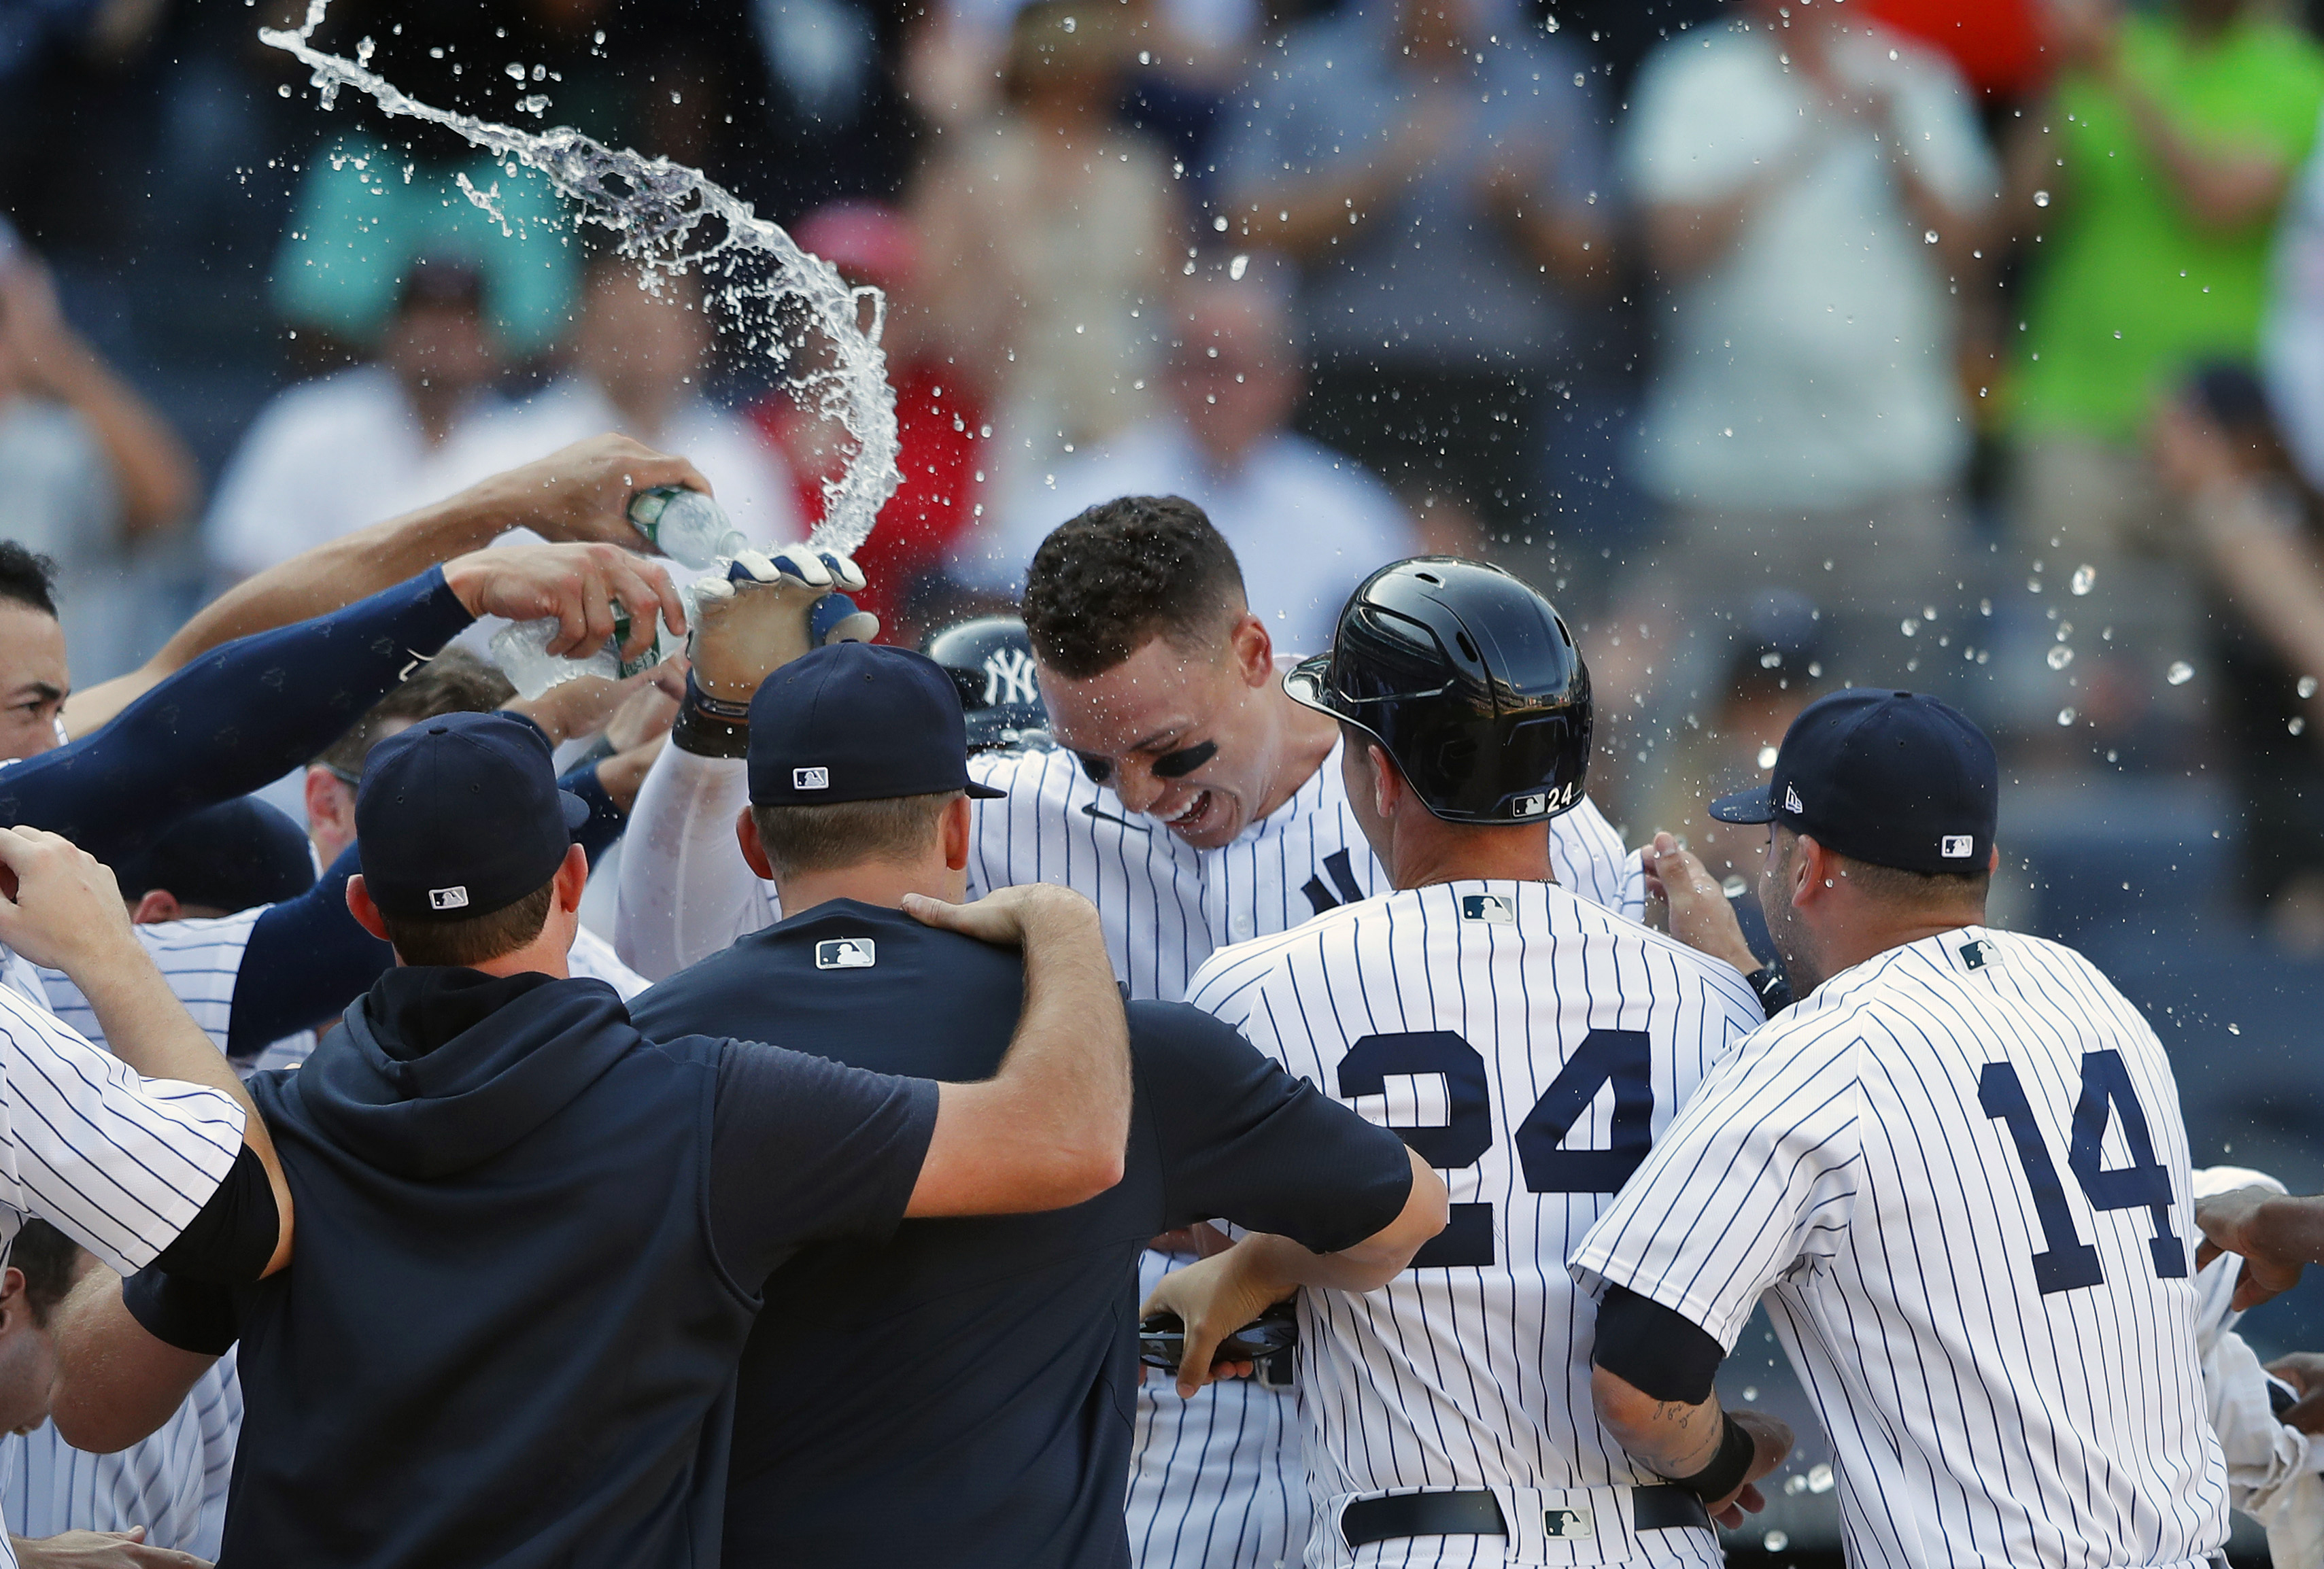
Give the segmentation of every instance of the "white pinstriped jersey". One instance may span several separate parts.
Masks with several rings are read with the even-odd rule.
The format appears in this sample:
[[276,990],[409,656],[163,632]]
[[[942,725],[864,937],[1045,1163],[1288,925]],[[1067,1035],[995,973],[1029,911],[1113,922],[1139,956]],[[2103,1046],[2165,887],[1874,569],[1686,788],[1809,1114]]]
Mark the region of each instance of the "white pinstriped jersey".
[[37,1540],[73,1530],[120,1532],[143,1525],[147,1545],[214,1561],[219,1551],[227,1491],[243,1407],[232,1350],[198,1378],[180,1408],[156,1432],[117,1454],[99,1454],[72,1449],[46,1421],[30,1433],[0,1438],[0,1467],[5,1467],[5,1483],[0,1486],[0,1509],[14,1534]]
[[[1387,891],[1388,884],[1347,805],[1338,745],[1287,802],[1221,849],[1195,850],[1153,818],[1128,812],[1111,789],[1089,780],[1074,754],[1061,750],[991,754],[971,759],[973,777],[1009,792],[1006,799],[980,803],[969,867],[972,893],[1034,881],[1063,883],[1092,899],[1104,921],[1111,956],[1134,998],[1178,1000],[1194,973],[1213,950],[1296,927],[1327,910]],[[1548,824],[1551,862],[1560,883],[1595,904],[1637,918],[1644,907],[1643,872],[1595,805],[1587,800]]]
[[[1717,1564],[1720,1549],[1709,1529],[1632,1533],[1621,1488],[1655,1480],[1607,1439],[1594,1417],[1590,1387],[1595,1307],[1563,1268],[1568,1252],[1718,1058],[1765,1018],[1757,998],[1735,970],[1544,882],[1463,881],[1389,894],[1332,912],[1288,933],[1216,953],[1192,981],[1187,1001],[1238,1026],[1258,1048],[1373,1121],[1395,1129],[1445,1177],[1453,1204],[1450,1224],[1393,1283],[1371,1293],[1303,1292],[1300,1382],[1314,1524],[1305,1555],[1310,1564],[1597,1564],[1646,1555],[1659,1564]],[[1511,1537],[1398,1537],[1351,1554],[1332,1524],[1349,1499],[1411,1489],[1491,1489],[1500,1495]],[[1559,1528],[1583,1540],[1554,1540],[1530,1526],[1555,1512]]]
[[1836,1448],[1847,1555],[1852,1566],[2048,1564],[2055,1569],[2199,1564],[2227,1538],[2227,1489],[2221,1453],[2206,1419],[2196,1340],[2195,1241],[2188,1147],[2171,1065],[2144,1019],[2090,964],[2062,946],[1969,927],[1895,948],[1842,973],[1747,1040],[1708,1080],[1572,1258],[1578,1277],[1622,1284],[1685,1315],[1729,1347],[1761,1295]]
[[[137,935],[182,1005],[222,1054],[227,1053],[234,992],[254,927],[270,906],[260,906],[225,917],[188,918],[138,926]],[[104,1035],[82,992],[60,972],[42,968],[39,973],[50,1006],[58,1016],[94,1044],[104,1045]],[[300,1030],[266,1048],[267,1057],[281,1053],[287,1061],[302,1060],[315,1042],[312,1030]],[[236,1066],[245,1075],[265,1057],[237,1060]]]

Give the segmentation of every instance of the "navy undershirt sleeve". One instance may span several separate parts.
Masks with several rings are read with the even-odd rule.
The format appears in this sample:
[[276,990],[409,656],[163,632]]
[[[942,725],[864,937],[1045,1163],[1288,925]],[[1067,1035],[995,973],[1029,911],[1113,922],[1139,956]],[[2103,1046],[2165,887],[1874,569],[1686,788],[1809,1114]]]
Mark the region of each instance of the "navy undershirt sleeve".
[[1148,1098],[1164,1151],[1168,1228],[1222,1217],[1246,1228],[1287,1236],[1320,1254],[1351,1247],[1395,1222],[1410,1196],[1413,1168],[1398,1135],[1367,1121],[1266,1057],[1225,1022],[1185,1004],[1140,1001],[1129,1007],[1139,1095]]
[[1618,1285],[1609,1285],[1598,1310],[1592,1361],[1655,1400],[1700,1405],[1711,1396],[1717,1370],[1727,1355],[1720,1342],[1683,1315]]
[[184,1278],[151,1266],[122,1280],[121,1290],[124,1308],[149,1334],[167,1344],[189,1352],[217,1357],[232,1349],[238,1339],[238,1319],[232,1290],[226,1287]]
[[817,1241],[884,1241],[904,1217],[932,1139],[939,1089],[932,1081],[894,1076],[752,1042],[730,1041],[719,1063],[713,1121],[709,1212],[713,1245],[734,1280],[751,1291],[798,1246]]
[[238,970],[232,1001],[226,1055],[238,1063],[250,1061],[273,1041],[337,1015],[393,964],[392,946],[365,932],[346,908],[346,881],[361,870],[358,846],[349,845],[307,892],[270,907],[254,923]]
[[593,760],[573,769],[558,780],[559,788],[575,795],[590,807],[590,817],[573,835],[575,842],[582,845],[594,869],[626,828],[626,815],[611,798],[597,778],[597,761]]
[[101,861],[112,863],[145,846],[163,829],[189,813],[261,788],[321,752],[403,678],[416,660],[431,655],[474,620],[451,592],[439,568],[329,614],[226,643],[188,663],[89,736],[0,770],[0,821],[61,833]]

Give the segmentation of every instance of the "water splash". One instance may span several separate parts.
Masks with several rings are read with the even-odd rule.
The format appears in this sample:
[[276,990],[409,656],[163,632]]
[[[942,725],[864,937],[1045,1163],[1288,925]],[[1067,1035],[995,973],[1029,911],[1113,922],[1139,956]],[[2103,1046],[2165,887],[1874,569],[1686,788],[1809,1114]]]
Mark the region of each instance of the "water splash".
[[[879,510],[899,483],[894,399],[879,342],[886,303],[876,288],[851,289],[829,263],[799,249],[785,232],[696,170],[629,150],[611,150],[571,127],[524,131],[419,102],[366,68],[374,47],[366,38],[352,60],[313,48],[309,41],[324,20],[329,0],[309,0],[303,25],[297,30],[261,29],[261,41],[305,62],[322,106],[329,110],[342,87],[364,92],[386,115],[416,119],[448,129],[502,161],[512,177],[520,166],[534,169],[578,208],[576,221],[596,224],[617,235],[620,253],[641,266],[647,284],[696,271],[733,326],[802,400],[847,430],[854,447],[844,473],[825,482],[824,516],[810,542],[826,549],[851,552],[868,537]],[[794,365],[796,305],[805,305],[815,334],[829,344],[830,364]],[[494,187],[478,190],[463,176],[458,182],[469,199],[508,228]]]

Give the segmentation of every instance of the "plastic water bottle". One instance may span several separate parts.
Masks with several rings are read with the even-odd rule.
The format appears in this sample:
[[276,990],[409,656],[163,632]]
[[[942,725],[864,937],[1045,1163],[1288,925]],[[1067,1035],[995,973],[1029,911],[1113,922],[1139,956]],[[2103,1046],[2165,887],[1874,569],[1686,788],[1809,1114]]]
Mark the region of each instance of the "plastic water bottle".
[[[547,648],[558,632],[553,619],[510,623],[494,635],[490,645],[495,660],[523,698],[533,698],[555,686],[587,675],[617,680],[640,672],[679,651],[681,641],[660,625],[649,650],[636,660],[623,660],[618,651],[631,627],[627,610],[615,602],[615,632],[604,646],[584,656],[549,654]],[[629,519],[657,549],[680,566],[699,573],[749,546],[713,498],[700,491],[672,485],[650,489],[634,496],[628,509]],[[695,608],[691,579],[675,585],[690,620]]]
[[730,558],[748,544],[718,504],[708,494],[684,487],[668,485],[637,494],[627,509],[630,521],[664,556],[696,570],[707,569],[722,556]]

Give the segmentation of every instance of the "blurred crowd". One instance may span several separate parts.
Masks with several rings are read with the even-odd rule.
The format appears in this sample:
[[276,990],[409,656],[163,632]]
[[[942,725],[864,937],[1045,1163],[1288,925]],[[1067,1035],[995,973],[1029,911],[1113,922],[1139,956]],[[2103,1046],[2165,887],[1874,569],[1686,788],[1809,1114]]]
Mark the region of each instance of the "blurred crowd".
[[[1231,542],[1280,653],[1319,648],[1345,593],[1375,565],[1423,549],[1494,558],[1538,584],[1586,634],[1605,734],[1593,789],[1630,836],[1669,827],[1716,851],[1697,793],[1760,768],[1802,706],[1843,683],[1938,691],[1996,734],[2016,783],[2167,780],[2234,843],[2221,896],[2291,942],[2324,950],[2324,48],[2297,5],[2245,0],[338,0],[316,38],[429,101],[524,125],[562,125],[704,168],[856,281],[883,289],[903,477],[861,560],[892,639],[1012,600],[1034,542],[1087,503],[1128,492],[1194,498]],[[275,0],[247,7],[61,0],[0,11],[0,203],[15,225],[0,279],[0,468],[9,535],[57,558],[74,648],[98,678],[136,664],[196,595],[582,436],[610,428],[694,459],[740,527],[764,544],[801,537],[847,444],[683,285],[648,292],[622,261],[581,243],[538,180],[343,97],[328,113],[255,27],[293,20]]]

